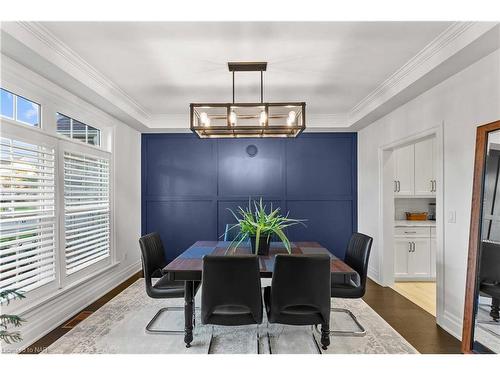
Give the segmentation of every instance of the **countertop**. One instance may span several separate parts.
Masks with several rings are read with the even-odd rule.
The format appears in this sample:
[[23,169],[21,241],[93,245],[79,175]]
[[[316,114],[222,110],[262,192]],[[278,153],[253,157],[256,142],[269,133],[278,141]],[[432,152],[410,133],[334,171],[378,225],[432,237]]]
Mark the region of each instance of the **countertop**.
[[399,220],[395,220],[395,227],[436,227],[436,221],[427,220],[423,221],[417,221]]

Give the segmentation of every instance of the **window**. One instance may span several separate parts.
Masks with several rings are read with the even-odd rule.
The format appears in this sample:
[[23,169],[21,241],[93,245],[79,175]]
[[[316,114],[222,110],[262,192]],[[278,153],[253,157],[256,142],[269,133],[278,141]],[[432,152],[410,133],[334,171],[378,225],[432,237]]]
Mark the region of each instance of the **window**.
[[2,137],[0,145],[1,150],[0,169],[1,182],[0,223],[0,289],[20,289],[26,292],[43,285],[55,279],[55,222],[55,154],[54,149],[13,139]]
[[0,102],[1,116],[21,123],[36,127],[40,126],[40,105],[27,99],[0,88]]
[[57,132],[70,138],[78,140],[91,145],[100,146],[100,130],[90,126],[59,113],[57,113]]
[[66,272],[70,274],[82,269],[110,256],[110,221],[109,160],[74,153],[64,152],[64,199],[65,221],[65,246]]
[[1,111],[1,115],[6,118],[13,119],[14,119],[14,95],[6,90],[0,89]]

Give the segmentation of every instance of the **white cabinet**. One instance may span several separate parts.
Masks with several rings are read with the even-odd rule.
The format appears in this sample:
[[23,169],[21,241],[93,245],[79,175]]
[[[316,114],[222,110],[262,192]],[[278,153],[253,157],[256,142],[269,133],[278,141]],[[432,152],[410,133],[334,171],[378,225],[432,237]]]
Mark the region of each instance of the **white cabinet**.
[[414,195],[414,145],[409,145],[395,150],[395,163],[394,186],[395,195]]
[[431,277],[431,269],[430,242],[430,238],[416,238],[412,239],[413,247],[412,251],[410,254],[409,267],[410,273],[413,277],[418,278],[427,278]]
[[435,138],[429,138],[422,141],[394,150],[394,192],[395,196],[434,196],[437,188],[436,175],[436,143]]
[[426,140],[419,142],[414,145],[415,154],[414,173],[414,180],[415,185],[414,194],[418,196],[425,195],[423,196],[435,195],[436,180],[435,169],[435,138],[431,138]]
[[395,279],[408,277],[410,273],[409,268],[409,255],[411,251],[411,244],[410,240],[404,239],[395,239],[394,244],[395,248],[395,252],[394,273]]
[[431,232],[429,227],[411,227],[399,228],[395,228],[394,249],[394,276],[395,280],[433,280],[435,277],[435,256],[432,256],[432,241],[436,239],[431,239]]

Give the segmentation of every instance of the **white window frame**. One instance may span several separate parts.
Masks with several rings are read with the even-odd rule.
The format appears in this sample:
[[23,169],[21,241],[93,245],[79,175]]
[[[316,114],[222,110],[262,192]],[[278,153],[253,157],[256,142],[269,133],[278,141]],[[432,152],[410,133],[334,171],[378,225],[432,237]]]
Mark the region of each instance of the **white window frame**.
[[[40,103],[27,97],[23,95],[20,95],[12,91],[11,90],[0,85],[0,88],[4,90],[13,95],[13,118],[11,119],[0,114],[0,119],[13,122],[16,124],[26,126],[31,128],[35,128],[42,129],[42,107]],[[34,104],[38,105],[38,121],[39,119],[38,125],[34,125],[17,119],[18,109],[18,99],[19,97]]]
[[45,284],[30,291],[26,294],[29,298],[14,301],[7,305],[1,307],[9,310],[10,305],[15,305],[16,309],[22,309],[33,303],[33,300],[37,300],[50,293],[58,290],[61,285],[61,275],[58,271],[61,262],[60,235],[60,227],[58,224],[58,219],[60,215],[60,206],[58,203],[60,195],[60,188],[58,183],[57,172],[59,168],[59,160],[57,156],[58,148],[58,140],[37,130],[37,128],[20,126],[19,123],[9,119],[1,118],[0,122],[2,129],[2,136],[26,142],[31,144],[35,144],[54,149],[54,167],[56,175],[55,180],[55,213],[56,217],[55,224],[55,243],[54,247],[55,255],[55,279]]
[[[93,146],[55,134],[49,134],[38,127],[27,126],[1,116],[0,121],[2,136],[54,148],[55,162],[55,207],[56,223],[55,234],[56,238],[55,245],[55,267],[56,271],[55,280],[30,291],[26,293],[26,299],[12,301],[9,305],[1,306],[6,313],[13,312],[19,313],[30,310],[49,298],[63,292],[69,288],[87,281],[90,277],[103,271],[109,267],[119,263],[116,258],[114,220],[114,175],[113,158],[111,153]],[[109,161],[110,237],[110,256],[73,273],[69,275],[66,274],[65,252],[64,199],[64,151],[78,153],[93,157],[104,158]]]
[[[57,119],[56,121],[56,132],[58,136],[62,136],[65,139],[69,139],[80,144],[85,144],[89,146],[94,147],[101,150],[102,140],[102,129],[98,127],[90,125],[73,117],[59,111],[55,113],[56,119],[58,114],[64,116],[70,120],[70,135],[68,136],[58,132],[57,130]],[[85,125],[86,137],[84,142],[80,140],[73,138],[73,122],[76,121],[84,125]],[[98,130],[99,134],[99,144],[95,145],[88,143],[88,133],[89,127]]]
[[[119,121],[92,105],[6,56],[0,53],[2,61],[2,80],[1,87],[10,92],[34,102],[40,105],[40,126],[27,125],[23,123],[0,116],[0,131],[4,134],[31,142],[41,140],[51,145],[56,145],[55,159],[56,177],[56,213],[57,217],[56,230],[57,241],[56,248],[56,277],[57,283],[46,284],[29,292],[25,299],[12,301],[7,305],[2,305],[2,312],[23,315],[82,284],[90,281],[95,277],[118,265],[121,259],[117,259],[117,252],[115,248],[115,230],[114,183],[115,179],[114,170],[114,156],[112,152],[114,144],[114,127],[120,125]],[[75,272],[73,277],[67,278],[65,274],[65,254],[64,243],[61,238],[64,228],[60,221],[64,213],[64,186],[60,183],[61,173],[60,169],[65,167],[60,157],[60,148],[67,147],[68,150],[73,144],[76,149],[84,150],[90,156],[96,156],[100,157],[105,153],[110,160],[110,264],[106,265],[91,267],[83,272]],[[72,118],[80,119],[84,124],[99,124],[99,127],[92,126],[100,130],[100,146],[90,145],[57,133],[56,113],[61,113]]]
[[[64,140],[59,140],[58,156],[59,164],[57,178],[62,191],[60,196],[61,198],[61,215],[59,216],[60,238],[62,260],[59,271],[63,276],[63,287],[69,284],[72,284],[82,278],[98,271],[103,268],[112,264],[115,260],[114,241],[114,224],[113,215],[114,211],[113,186],[113,175],[112,156],[109,152],[100,150],[89,149],[90,145],[77,141],[77,143],[71,142]],[[96,157],[109,160],[109,187],[110,211],[109,215],[110,225],[110,233],[109,256],[97,262],[70,274],[66,274],[65,243],[66,243],[65,234],[64,196],[64,152],[78,153],[90,157]]]

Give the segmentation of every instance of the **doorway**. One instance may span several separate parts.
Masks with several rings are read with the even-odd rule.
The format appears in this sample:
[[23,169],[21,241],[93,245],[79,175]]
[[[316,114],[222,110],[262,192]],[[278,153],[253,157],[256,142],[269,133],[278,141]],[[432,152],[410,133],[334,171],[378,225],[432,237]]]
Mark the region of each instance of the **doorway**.
[[381,223],[379,263],[382,285],[391,288],[435,317],[438,323],[442,315],[443,289],[443,251],[444,237],[443,214],[443,145],[442,126],[438,126],[427,131],[410,136],[382,147],[379,151],[381,195],[379,217]]

